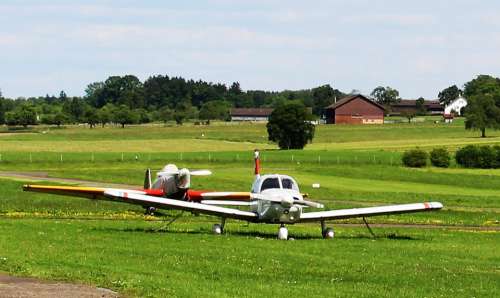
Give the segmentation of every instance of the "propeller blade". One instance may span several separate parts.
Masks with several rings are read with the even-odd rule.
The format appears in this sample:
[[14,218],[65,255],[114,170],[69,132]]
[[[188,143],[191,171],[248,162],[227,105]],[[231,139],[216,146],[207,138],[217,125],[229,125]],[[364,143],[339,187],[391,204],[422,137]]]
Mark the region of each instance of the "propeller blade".
[[195,171],[190,171],[190,174],[194,176],[207,176],[212,174],[213,173],[209,170],[193,170]]
[[[189,174],[193,176],[207,176],[212,174],[213,173],[209,170],[196,170],[192,171],[189,171]],[[174,170],[170,171],[166,170],[168,171],[162,171],[157,173],[157,176],[170,175],[178,175],[180,172],[180,170]]]
[[324,208],[324,205],[320,203],[312,202],[313,201],[301,200],[303,201],[298,201],[294,203],[300,204],[314,208]]

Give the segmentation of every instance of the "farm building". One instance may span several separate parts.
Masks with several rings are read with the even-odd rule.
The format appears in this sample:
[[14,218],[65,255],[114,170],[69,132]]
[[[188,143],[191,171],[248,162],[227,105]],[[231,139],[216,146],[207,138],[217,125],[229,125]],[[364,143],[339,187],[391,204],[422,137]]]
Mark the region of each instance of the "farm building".
[[[402,112],[418,113],[417,100],[412,100],[402,99],[397,103],[391,104],[390,109],[390,115],[401,115]],[[442,115],[444,112],[444,107],[436,100],[425,100],[423,105],[425,114],[438,115]]]
[[360,94],[357,94],[348,96],[325,108],[326,112],[326,124],[383,124],[384,120],[384,107],[365,96]]
[[268,119],[273,110],[272,108],[232,108],[230,111],[231,121],[268,121]]

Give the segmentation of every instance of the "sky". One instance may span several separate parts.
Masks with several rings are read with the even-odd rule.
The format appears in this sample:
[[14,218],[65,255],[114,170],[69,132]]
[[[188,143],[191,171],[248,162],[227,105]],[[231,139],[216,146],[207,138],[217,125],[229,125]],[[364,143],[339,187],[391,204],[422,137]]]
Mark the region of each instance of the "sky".
[[267,0],[233,1],[226,0],[172,1],[79,1],[18,1],[0,0],[0,89],[4,96],[12,98],[58,94],[62,89],[70,96],[84,95],[86,86],[92,82],[103,81],[110,75],[134,74],[142,80],[158,74],[230,84],[237,80],[244,90],[298,90],[328,84],[345,92],[355,89],[367,95],[377,86],[388,86],[398,89],[402,98],[436,98],[439,91],[453,84],[462,85],[480,74],[500,75],[500,0],[421,0],[417,1],[383,0],[279,1]]

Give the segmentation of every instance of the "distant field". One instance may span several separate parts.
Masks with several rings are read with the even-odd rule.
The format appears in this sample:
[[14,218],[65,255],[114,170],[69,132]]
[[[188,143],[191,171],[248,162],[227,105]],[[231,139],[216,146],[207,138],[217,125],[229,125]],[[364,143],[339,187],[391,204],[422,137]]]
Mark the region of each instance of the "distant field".
[[[461,169],[453,163],[450,169],[433,168],[411,169],[401,167],[402,149],[420,146],[429,149],[440,145],[452,149],[470,143],[500,143],[500,132],[490,132],[491,138],[480,139],[477,132],[465,131],[461,122],[448,125],[430,122],[371,126],[319,126],[315,140],[302,151],[281,151],[268,142],[264,124],[218,124],[206,126],[165,127],[161,125],[98,128],[92,129],[71,126],[63,129],[36,128],[33,133],[0,133],[0,270],[20,275],[81,282],[112,288],[130,296],[144,297],[169,296],[266,296],[289,297],[305,292],[308,296],[409,297],[489,297],[500,291],[500,258],[496,252],[500,239],[500,230],[480,230],[500,228],[500,170]],[[279,172],[294,176],[312,199],[322,202],[329,208],[345,208],[424,201],[441,201],[446,208],[439,212],[369,218],[370,223],[401,224],[422,224],[434,227],[429,229],[387,227],[375,229],[375,239],[363,228],[338,227],[336,240],[322,241],[317,224],[290,226],[290,234],[298,240],[285,242],[274,240],[278,226],[229,222],[226,235],[219,237],[211,236],[210,229],[216,218],[186,214],[167,228],[166,223],[180,212],[163,210],[163,217],[145,217],[140,207],[108,202],[92,202],[88,200],[22,192],[21,187],[26,181],[6,177],[9,172],[43,172],[51,176],[141,185],[146,167],[157,170],[167,163],[175,163],[181,167],[213,169],[213,176],[193,178],[193,188],[248,191],[253,177],[252,151],[255,147],[262,149],[262,166],[265,173]],[[321,183],[321,189],[312,189],[312,183]],[[358,219],[343,222],[360,223]]]
[[[123,129],[115,126],[91,129],[83,126],[70,126],[60,129],[39,127],[32,133],[8,133],[4,135],[0,134],[0,152],[20,151],[75,152],[154,152],[239,151],[257,147],[264,149],[278,148],[273,144],[268,142],[266,129],[264,124],[248,124],[228,123],[222,122],[207,126],[186,125],[182,126],[165,126],[161,124],[142,126],[130,126]],[[500,132],[488,131],[489,138],[480,139],[477,131],[466,131],[462,121],[458,121],[452,124],[436,123],[429,121],[421,123],[355,126],[339,125],[321,125],[317,127],[313,144],[307,145],[306,150],[370,150],[379,149],[400,150],[406,148],[418,146],[426,147],[439,146],[449,147],[453,149],[462,145],[474,143],[486,143],[491,144],[500,142]]]

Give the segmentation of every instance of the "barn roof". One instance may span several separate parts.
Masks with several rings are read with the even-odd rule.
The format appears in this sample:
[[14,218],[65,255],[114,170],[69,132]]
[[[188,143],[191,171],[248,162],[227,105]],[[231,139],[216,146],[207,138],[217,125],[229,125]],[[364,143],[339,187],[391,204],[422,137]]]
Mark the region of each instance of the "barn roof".
[[[416,104],[417,100],[416,100],[403,99],[398,102],[390,105],[393,107],[416,107]],[[424,106],[428,108],[441,108],[442,106],[438,100],[424,100]]]
[[360,98],[368,102],[369,103],[374,105],[378,107],[383,110],[385,110],[385,108],[381,105],[375,102],[369,98],[361,94],[355,94],[348,96],[341,99],[335,103],[325,108],[326,109],[335,109],[357,98]]
[[271,108],[232,108],[230,112],[231,117],[232,116],[249,116],[266,117],[270,115],[273,111],[273,109]]

